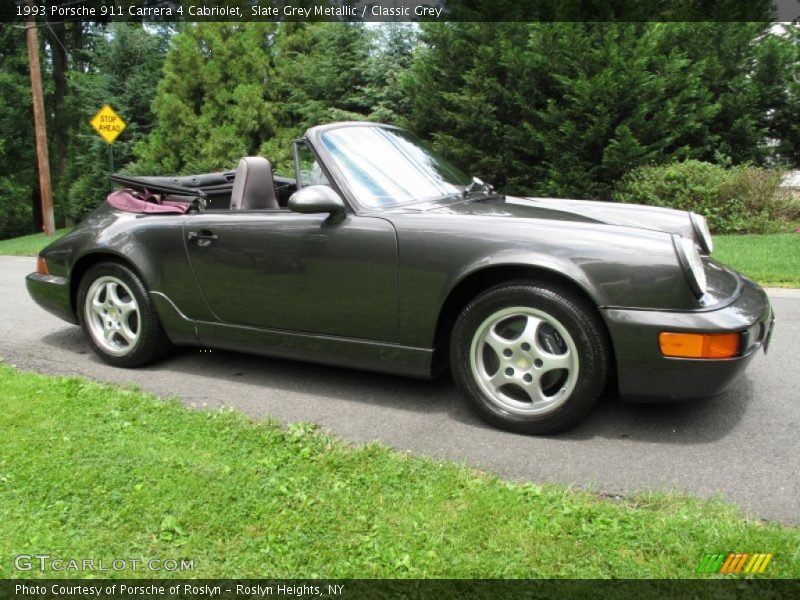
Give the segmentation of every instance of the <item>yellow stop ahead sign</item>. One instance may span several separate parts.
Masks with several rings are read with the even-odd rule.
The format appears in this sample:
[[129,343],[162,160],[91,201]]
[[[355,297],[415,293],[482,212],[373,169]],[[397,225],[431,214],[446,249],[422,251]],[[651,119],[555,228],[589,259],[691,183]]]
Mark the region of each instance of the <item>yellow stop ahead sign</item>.
[[96,114],[91,120],[90,123],[100,136],[109,144],[113,143],[126,126],[125,122],[119,116],[108,104],[105,104]]

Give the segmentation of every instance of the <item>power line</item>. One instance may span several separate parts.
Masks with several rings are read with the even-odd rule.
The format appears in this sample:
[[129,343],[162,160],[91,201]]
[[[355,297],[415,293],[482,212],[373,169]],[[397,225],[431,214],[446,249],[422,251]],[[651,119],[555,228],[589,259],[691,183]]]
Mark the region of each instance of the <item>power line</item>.
[[69,52],[62,42],[59,37],[51,26],[50,22],[46,21],[45,20],[45,24],[52,34],[53,37],[64,52],[65,57],[69,57]]

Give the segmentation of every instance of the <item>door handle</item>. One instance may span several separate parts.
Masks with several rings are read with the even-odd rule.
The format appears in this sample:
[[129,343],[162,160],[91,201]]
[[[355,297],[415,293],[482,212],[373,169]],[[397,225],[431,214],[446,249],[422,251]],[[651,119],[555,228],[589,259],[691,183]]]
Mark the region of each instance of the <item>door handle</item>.
[[218,239],[218,236],[209,231],[203,230],[205,231],[193,231],[189,232],[188,237],[189,242],[196,241],[200,245],[205,246]]

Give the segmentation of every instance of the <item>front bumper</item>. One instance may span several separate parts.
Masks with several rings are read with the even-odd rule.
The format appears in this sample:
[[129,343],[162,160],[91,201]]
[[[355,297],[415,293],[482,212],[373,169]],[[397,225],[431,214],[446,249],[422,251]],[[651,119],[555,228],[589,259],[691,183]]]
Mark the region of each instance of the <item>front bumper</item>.
[[[733,302],[719,309],[693,312],[674,312],[609,308],[602,311],[614,345],[620,394],[625,401],[658,402],[715,396],[725,391],[744,370],[760,348],[767,348],[774,323],[774,314],[765,292],[749,280],[742,278],[740,293]],[[728,359],[702,359],[668,358],[661,354],[658,338],[660,331],[672,331],[706,333],[741,332],[742,336],[741,355]]]
[[65,277],[46,275],[35,272],[26,276],[26,286],[30,295],[41,307],[62,319],[74,324],[79,324],[71,304],[69,280]]

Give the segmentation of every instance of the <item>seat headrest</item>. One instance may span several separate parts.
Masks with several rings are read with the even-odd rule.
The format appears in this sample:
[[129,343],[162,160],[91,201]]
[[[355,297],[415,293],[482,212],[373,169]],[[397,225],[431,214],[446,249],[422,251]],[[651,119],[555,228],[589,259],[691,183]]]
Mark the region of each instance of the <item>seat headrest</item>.
[[278,208],[274,189],[271,165],[264,157],[245,157],[240,160],[236,170],[231,197],[230,210],[236,210],[270,208]]

